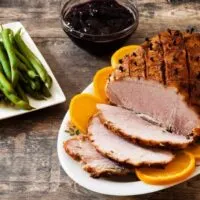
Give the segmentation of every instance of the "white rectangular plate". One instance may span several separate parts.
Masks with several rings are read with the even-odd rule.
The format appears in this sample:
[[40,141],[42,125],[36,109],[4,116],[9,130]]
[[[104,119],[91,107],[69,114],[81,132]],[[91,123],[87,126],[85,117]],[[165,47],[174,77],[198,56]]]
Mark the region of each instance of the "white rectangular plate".
[[52,96],[51,97],[41,101],[42,100],[35,100],[31,98],[29,98],[31,106],[32,106],[36,109],[34,109],[30,111],[22,110],[12,107],[6,106],[1,104],[0,107],[0,120],[20,115],[38,110],[44,108],[52,106],[61,103],[65,102],[66,99],[64,94],[53,74],[49,66],[40,52],[33,41],[28,33],[20,22],[14,22],[12,23],[4,24],[3,27],[12,29],[15,32],[19,30],[21,27],[22,31],[22,35],[23,39],[28,46],[41,62],[48,73],[52,78],[53,82],[52,87],[50,90]]

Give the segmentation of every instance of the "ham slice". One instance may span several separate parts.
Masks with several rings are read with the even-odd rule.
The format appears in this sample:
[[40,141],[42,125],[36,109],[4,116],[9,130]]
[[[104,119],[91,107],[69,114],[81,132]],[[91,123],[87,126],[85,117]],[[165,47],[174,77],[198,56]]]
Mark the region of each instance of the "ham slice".
[[98,177],[106,175],[125,175],[132,172],[130,171],[133,171],[129,169],[124,167],[113,161],[103,156],[99,153],[98,153],[94,147],[87,138],[88,137],[80,136],[74,138],[70,139],[64,143],[64,148],[67,153],[74,159],[80,161],[83,165],[83,169],[91,174],[92,177]]
[[164,85],[157,82],[156,81],[132,78],[126,77],[126,78],[119,80],[109,82],[106,89],[107,95],[111,103],[118,106],[134,111],[136,113],[140,113],[148,116],[158,122],[164,127],[168,130],[177,134],[182,135],[188,136],[192,134],[195,135],[199,135],[199,125],[200,123],[198,114],[190,107],[186,103],[183,96],[181,94],[177,94],[177,91],[175,87],[165,87]]
[[143,147],[132,143],[115,134],[104,126],[100,121],[98,117],[99,116],[94,116],[91,120],[88,129],[89,138],[92,143],[99,152],[109,158],[122,164],[128,164],[134,166],[145,166],[164,165],[170,162],[174,157],[174,155],[169,151],[158,149]]
[[[154,124],[150,123],[151,119],[143,115],[136,114],[132,111],[118,107],[104,104],[98,104],[97,108],[99,111],[99,117],[102,123],[109,129],[115,133],[133,142],[149,146],[173,148],[185,148],[193,141],[193,137],[187,137],[183,135],[179,135],[168,131],[164,128]],[[157,122],[151,121],[155,124]]]

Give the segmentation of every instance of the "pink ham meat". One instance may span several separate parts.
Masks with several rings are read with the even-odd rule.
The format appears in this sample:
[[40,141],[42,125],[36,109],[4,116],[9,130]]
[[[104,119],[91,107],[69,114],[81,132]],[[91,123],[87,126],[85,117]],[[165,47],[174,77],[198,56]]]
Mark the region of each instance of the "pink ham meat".
[[165,165],[171,161],[174,157],[174,155],[169,151],[158,149],[143,147],[132,143],[115,134],[104,126],[100,121],[98,117],[99,116],[94,116],[90,122],[88,129],[89,138],[92,143],[99,152],[105,156],[106,156],[111,159],[122,164],[128,164],[134,166],[144,166]]
[[138,143],[144,145],[149,146],[173,148],[186,148],[189,144],[193,142],[194,137],[187,137],[183,135],[179,135],[168,131],[164,128],[160,127],[159,125],[155,125],[149,122],[152,120],[148,118],[144,119],[147,116],[136,114],[132,111],[118,107],[104,104],[97,104],[97,108],[99,111],[99,117],[101,122],[110,130],[114,133],[128,139],[134,143]]
[[178,94],[175,87],[166,87],[162,84],[155,81],[127,77],[119,80],[113,80],[108,83],[106,90],[107,95],[111,103],[118,106],[134,111],[136,113],[140,113],[148,116],[156,121],[169,131],[177,134],[182,135],[189,137],[192,133],[194,136],[199,135],[199,116],[192,108],[188,106],[184,99],[182,95]]
[[98,153],[94,147],[87,138],[88,137],[79,136],[68,140],[64,143],[64,148],[67,153],[74,159],[80,161],[83,165],[83,169],[91,174],[92,177],[97,177],[111,175],[125,175],[132,172],[133,171],[129,169],[124,167],[113,161],[103,156],[99,153]]

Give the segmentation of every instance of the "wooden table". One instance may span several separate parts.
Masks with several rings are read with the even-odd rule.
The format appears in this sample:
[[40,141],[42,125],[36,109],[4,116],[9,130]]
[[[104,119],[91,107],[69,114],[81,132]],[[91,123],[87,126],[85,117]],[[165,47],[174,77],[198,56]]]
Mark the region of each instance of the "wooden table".
[[[72,181],[64,172],[60,167],[57,156],[56,144],[58,131],[62,120],[67,110],[69,101],[73,95],[83,90],[91,81],[96,70],[104,66],[109,65],[110,56],[101,57],[97,57],[90,55],[73,44],[65,34],[61,28],[59,17],[60,7],[60,0],[0,0],[0,23],[6,23],[16,21],[21,21],[27,29],[51,67],[67,98],[67,102],[57,106],[0,122],[0,200],[13,200],[17,199],[22,200],[26,199],[31,200],[39,199],[46,200],[70,200],[74,199],[81,200],[85,199],[90,200],[108,200],[121,199],[125,200],[134,199],[150,199],[155,200],[160,199],[175,200],[190,199],[200,199],[200,178],[199,176],[189,181],[167,190],[142,196],[134,197],[113,197],[97,194],[89,191],[81,187]],[[148,36],[152,36],[156,33],[168,27],[184,30],[190,25],[199,28],[200,16],[200,5],[199,0],[185,3],[179,0],[179,3],[171,4],[164,0],[138,0],[138,5],[140,13],[140,24],[137,30],[128,43],[140,44]]]

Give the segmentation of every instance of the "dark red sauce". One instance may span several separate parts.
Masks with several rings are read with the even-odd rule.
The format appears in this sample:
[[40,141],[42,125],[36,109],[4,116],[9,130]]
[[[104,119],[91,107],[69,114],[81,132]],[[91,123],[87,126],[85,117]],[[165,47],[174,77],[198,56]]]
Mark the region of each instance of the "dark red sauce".
[[134,22],[133,14],[126,8],[118,3],[117,1],[113,0],[94,0],[89,2],[75,6],[70,10],[64,18],[65,21],[67,25],[71,27],[72,30],[76,30],[81,32],[84,33],[98,35],[102,35],[114,33],[121,31],[133,24]]
[[[115,49],[123,43],[132,33],[136,28],[131,29],[126,31],[130,26],[136,23],[136,17],[132,10],[120,4],[115,0],[91,0],[85,3],[79,4],[70,8],[70,10],[68,6],[64,6],[62,11],[63,29],[70,37],[75,43],[93,53],[105,52]],[[120,34],[116,34],[122,31],[126,32]]]

